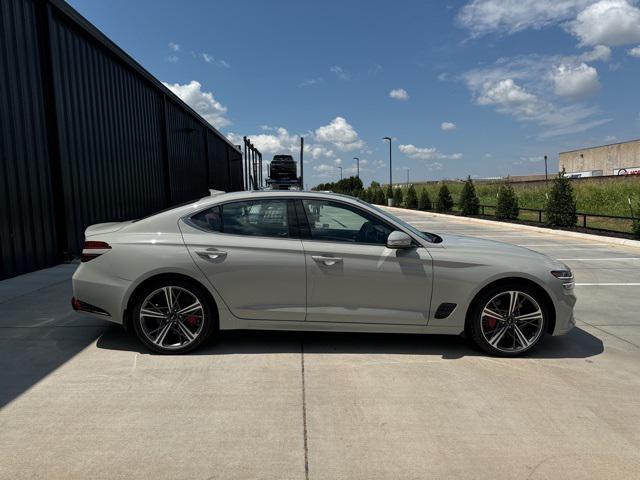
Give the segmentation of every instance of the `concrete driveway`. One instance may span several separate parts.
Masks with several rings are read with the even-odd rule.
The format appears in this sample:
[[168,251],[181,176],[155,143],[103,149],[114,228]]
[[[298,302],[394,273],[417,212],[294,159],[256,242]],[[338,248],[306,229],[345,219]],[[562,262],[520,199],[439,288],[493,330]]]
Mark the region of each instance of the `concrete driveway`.
[[527,233],[505,224],[481,224],[405,210],[401,215],[425,231],[462,233],[524,245],[562,259],[574,269],[578,283],[577,328],[565,337],[550,338],[530,358],[500,359],[484,356],[462,338],[433,336],[243,332],[224,333],[220,342],[187,356],[167,357],[150,354],[118,327],[73,313],[69,307],[71,264],[0,282],[0,478],[298,479],[571,478],[640,478],[640,249],[543,233]]

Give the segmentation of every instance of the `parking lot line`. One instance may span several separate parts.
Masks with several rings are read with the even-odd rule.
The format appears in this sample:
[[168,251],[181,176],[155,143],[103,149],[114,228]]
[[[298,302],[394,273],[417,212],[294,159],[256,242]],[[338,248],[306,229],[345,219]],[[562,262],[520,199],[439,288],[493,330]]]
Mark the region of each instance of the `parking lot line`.
[[609,261],[607,260],[616,261],[639,260],[640,260],[640,257],[604,257],[602,258],[559,258],[556,260],[563,261]]

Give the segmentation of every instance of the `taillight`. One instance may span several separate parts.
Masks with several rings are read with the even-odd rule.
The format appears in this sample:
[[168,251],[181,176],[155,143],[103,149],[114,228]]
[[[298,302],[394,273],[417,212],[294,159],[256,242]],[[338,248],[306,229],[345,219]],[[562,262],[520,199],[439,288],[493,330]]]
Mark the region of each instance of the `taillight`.
[[81,262],[87,262],[105,253],[112,248],[108,243],[100,241],[85,241],[81,257]]

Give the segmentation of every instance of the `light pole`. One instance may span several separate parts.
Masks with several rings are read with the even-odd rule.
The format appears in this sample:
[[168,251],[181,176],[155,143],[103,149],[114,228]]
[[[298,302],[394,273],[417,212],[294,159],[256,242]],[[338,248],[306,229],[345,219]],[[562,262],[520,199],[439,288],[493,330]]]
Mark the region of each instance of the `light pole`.
[[545,181],[548,181],[547,161],[547,156],[545,153],[544,157],[545,167]]
[[357,162],[357,178],[359,178],[359,157],[353,157]]
[[340,172],[340,180],[344,179],[343,178],[343,168],[340,166],[336,167],[339,168]]
[[[392,179],[392,141],[391,137],[385,136],[382,140],[387,140],[389,143],[389,184],[391,188],[393,188]],[[388,199],[388,206],[393,206],[393,199],[392,198]]]
[[409,184],[409,175],[410,169],[409,167],[405,167],[406,169],[407,178],[406,182],[407,188]]

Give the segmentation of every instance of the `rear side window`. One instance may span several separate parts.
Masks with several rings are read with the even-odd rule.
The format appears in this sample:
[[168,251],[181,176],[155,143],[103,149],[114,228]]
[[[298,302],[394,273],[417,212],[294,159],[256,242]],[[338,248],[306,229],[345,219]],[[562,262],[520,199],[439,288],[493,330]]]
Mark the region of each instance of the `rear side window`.
[[229,203],[222,206],[222,232],[232,234],[254,236],[263,236],[285,238],[289,236],[289,232],[287,208],[287,200],[283,199],[265,199],[261,200],[257,200]]
[[221,231],[221,214],[219,206],[215,206],[191,217],[190,219],[193,224],[201,229],[219,232]]

